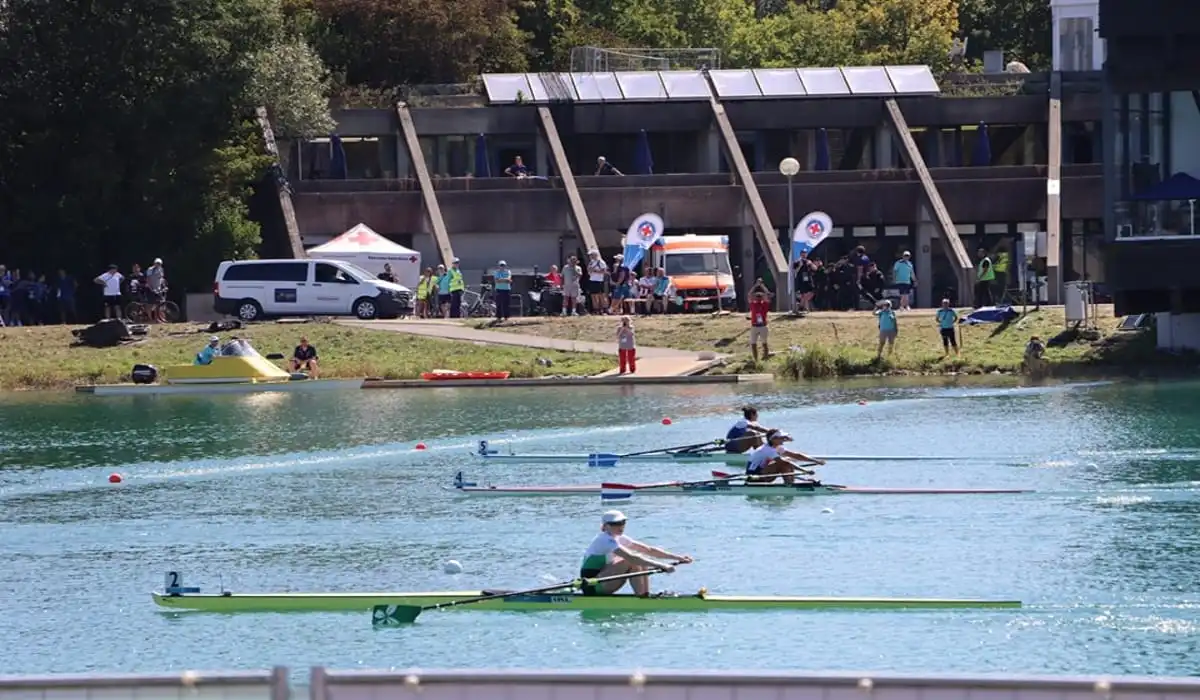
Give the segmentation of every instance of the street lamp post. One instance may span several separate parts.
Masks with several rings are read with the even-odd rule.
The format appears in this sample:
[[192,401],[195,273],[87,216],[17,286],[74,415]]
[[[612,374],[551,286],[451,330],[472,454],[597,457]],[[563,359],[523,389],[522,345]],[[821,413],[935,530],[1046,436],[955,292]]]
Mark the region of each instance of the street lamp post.
[[787,178],[788,224],[787,231],[788,249],[788,309],[792,312],[796,312],[795,286],[793,262],[791,258],[792,244],[792,238],[795,225],[794,210],[793,184],[792,179],[800,170],[800,164],[795,158],[787,157],[780,162],[779,167],[780,172]]

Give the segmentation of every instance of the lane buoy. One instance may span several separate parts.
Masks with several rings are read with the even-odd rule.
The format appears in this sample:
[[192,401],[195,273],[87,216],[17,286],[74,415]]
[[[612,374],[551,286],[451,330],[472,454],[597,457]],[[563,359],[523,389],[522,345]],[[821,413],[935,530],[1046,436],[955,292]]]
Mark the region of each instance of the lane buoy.
[[461,563],[456,560],[448,560],[443,565],[443,569],[444,573],[453,575],[462,573],[463,569]]
[[860,406],[865,406],[867,405],[867,401],[863,400],[860,400],[856,403]]
[[415,446],[414,449],[419,451],[427,449],[426,444],[422,442],[418,442]]
[[821,512],[824,514],[833,514],[834,510],[829,507],[825,507]]
[[662,420],[662,424],[665,425],[670,425],[672,424],[672,420],[668,417],[664,417]]
[[109,483],[120,483],[123,481],[123,477],[118,473],[111,473],[108,478]]

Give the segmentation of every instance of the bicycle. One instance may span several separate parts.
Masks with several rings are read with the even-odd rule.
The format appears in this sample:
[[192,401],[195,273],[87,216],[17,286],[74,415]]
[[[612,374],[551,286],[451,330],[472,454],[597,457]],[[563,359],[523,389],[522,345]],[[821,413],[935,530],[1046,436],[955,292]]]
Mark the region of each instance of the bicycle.
[[496,316],[497,308],[491,286],[486,284],[480,286],[481,292],[475,292],[469,289],[463,291],[462,310],[463,317],[482,318],[491,318]]
[[176,303],[169,301],[148,301],[139,299],[131,302],[125,307],[124,317],[136,323],[158,323],[157,311],[160,306],[166,323],[174,323],[179,321],[181,317],[180,309]]

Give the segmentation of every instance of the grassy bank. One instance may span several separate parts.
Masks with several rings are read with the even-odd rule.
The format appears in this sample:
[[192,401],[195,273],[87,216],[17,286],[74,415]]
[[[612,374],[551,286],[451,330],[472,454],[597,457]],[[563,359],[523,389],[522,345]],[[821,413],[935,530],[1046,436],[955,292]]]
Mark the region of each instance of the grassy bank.
[[[893,356],[876,360],[877,322],[870,312],[820,312],[801,318],[775,314],[770,321],[770,345],[773,355],[767,362],[753,363],[748,348],[748,322],[743,314],[715,316],[700,315],[638,318],[634,321],[639,345],[700,351],[709,350],[732,356],[723,372],[767,371],[788,379],[896,373],[930,374],[1020,372],[1025,346],[1031,336],[1038,335],[1045,341],[1065,331],[1063,307],[1047,307],[1008,323],[960,327],[961,356],[944,357],[932,309],[898,313],[899,335]],[[1140,370],[1151,357],[1158,366],[1165,360],[1155,352],[1153,333],[1120,333],[1115,330],[1120,320],[1113,317],[1111,306],[1100,306],[1098,333],[1082,335],[1061,347],[1049,347],[1045,356],[1049,375],[1077,375],[1112,370]],[[614,341],[617,321],[612,317],[553,318],[518,319],[497,328],[505,331],[572,339]]]
[[[412,379],[431,369],[510,371],[514,377],[597,374],[615,367],[615,358],[595,354],[571,353],[430,339],[411,335],[342,326],[328,323],[280,324],[258,324],[237,333],[250,339],[256,349],[264,355],[278,351],[288,357],[302,334],[320,351],[322,377]],[[105,384],[126,381],[133,363],[149,363],[161,368],[174,364],[188,364],[205,344],[209,334],[188,323],[152,327],[146,339],[114,348],[70,347],[74,340],[69,327],[53,326],[18,328],[0,328],[0,390],[68,388],[78,384]],[[538,362],[539,357],[552,361],[549,368]],[[223,340],[231,334],[221,333]]]

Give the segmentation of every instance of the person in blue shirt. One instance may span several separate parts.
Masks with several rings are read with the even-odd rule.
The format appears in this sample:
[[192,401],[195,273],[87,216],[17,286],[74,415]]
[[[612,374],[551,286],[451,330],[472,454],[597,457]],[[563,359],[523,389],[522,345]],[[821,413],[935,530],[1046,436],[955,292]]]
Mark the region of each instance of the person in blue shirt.
[[958,314],[951,306],[950,299],[943,299],[941,306],[938,310],[936,316],[944,349],[944,356],[948,355],[952,346],[956,356],[960,355],[959,349],[956,338],[956,325],[958,321]]
[[66,270],[60,268],[58,272],[57,293],[57,303],[61,324],[74,323],[77,315],[76,306],[76,297],[77,283],[75,279],[67,274]]
[[878,317],[879,331],[879,345],[877,351],[877,359],[882,357],[884,345],[888,345],[888,353],[890,357],[894,350],[894,343],[898,333],[898,326],[895,312],[892,308],[890,300],[882,300],[874,313]]
[[450,309],[451,297],[450,287],[451,277],[447,272],[444,264],[438,264],[435,275],[437,283],[438,304],[443,317],[449,319]]
[[763,436],[772,430],[759,424],[757,407],[752,406],[745,406],[742,410],[742,418],[735,423],[728,431],[724,442],[726,454],[743,454],[752,449],[756,449],[763,445]]
[[507,320],[510,316],[512,274],[505,260],[500,260],[494,273],[495,289],[496,317],[497,321]]
[[220,355],[220,341],[219,336],[210,336],[208,345],[197,354],[194,361],[194,365],[207,365],[212,363],[213,358]]
[[904,251],[901,258],[894,263],[892,272],[893,282],[896,286],[900,297],[900,310],[911,310],[909,302],[913,286],[916,282],[915,272],[911,259],[910,251]]

